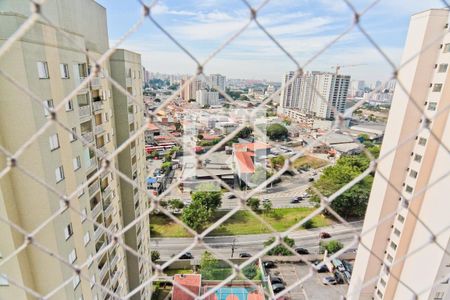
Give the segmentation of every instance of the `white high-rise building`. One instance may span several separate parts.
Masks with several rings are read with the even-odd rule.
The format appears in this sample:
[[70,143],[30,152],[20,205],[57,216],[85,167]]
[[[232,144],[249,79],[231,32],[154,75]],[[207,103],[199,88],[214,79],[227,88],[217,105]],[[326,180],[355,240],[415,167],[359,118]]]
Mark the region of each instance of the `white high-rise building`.
[[196,102],[197,102],[202,106],[208,105],[210,106],[215,105],[219,105],[219,94],[218,92],[210,91],[202,89],[203,90],[197,90],[196,93]]
[[211,74],[209,77],[210,80],[213,85],[218,87],[223,91],[225,91],[226,85],[226,77],[220,74]]
[[[450,62],[450,34],[448,30],[449,11],[445,9],[433,9],[412,16],[398,78],[404,88],[396,88],[387,125],[380,157],[384,157],[378,164],[378,171],[375,176],[362,232],[365,232],[358,249],[350,286],[348,299],[450,299],[450,287],[448,279],[444,279],[450,273],[450,228],[449,175],[450,157],[446,149],[450,146],[450,117],[447,108],[450,104],[450,80],[448,70]],[[427,130],[419,130],[425,126],[432,130],[433,135]],[[429,123],[417,106],[422,107]],[[416,138],[404,144],[412,136]],[[433,118],[438,112],[440,117]]]
[[[298,108],[299,95],[301,83],[301,76],[296,76],[295,72],[291,71],[286,73],[282,81],[282,89],[280,99],[280,107],[285,108]],[[288,82],[293,79],[293,83]]]

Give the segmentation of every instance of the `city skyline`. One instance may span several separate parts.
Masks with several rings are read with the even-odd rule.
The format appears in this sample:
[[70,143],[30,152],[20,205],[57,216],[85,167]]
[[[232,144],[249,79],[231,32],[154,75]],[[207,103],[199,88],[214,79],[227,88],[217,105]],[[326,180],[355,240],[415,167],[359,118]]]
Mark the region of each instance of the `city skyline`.
[[[300,1],[284,0],[282,1],[270,1],[260,12],[258,20],[295,58],[302,65],[334,38],[348,28],[353,21],[353,14],[343,1]],[[240,0],[227,1],[195,1],[186,2],[178,1],[160,1],[152,10],[153,17],[201,62],[248,21],[248,9]],[[287,70],[295,69],[295,64],[289,60],[283,52],[275,46],[253,23],[247,30],[220,53],[205,68],[205,74],[219,73],[231,78],[264,79],[278,81]],[[351,75],[353,79],[371,81],[386,81],[391,77],[392,69],[381,55],[372,46],[357,28],[353,28],[348,34],[305,68],[309,70],[331,71],[333,65],[339,64],[343,65],[364,64],[363,66],[343,69],[341,73]],[[442,1],[410,1],[406,6],[398,0],[378,3],[362,18],[365,29],[382,48],[395,65],[399,64],[410,16],[430,7],[443,7]],[[194,74],[196,70],[196,64],[148,20],[145,20],[143,26],[128,38],[122,46],[142,54],[143,65],[151,72]],[[141,14],[140,3],[133,1],[121,4],[103,0],[98,0],[99,3],[107,8],[109,35],[112,46],[124,33],[123,28],[131,26]],[[353,3],[360,12],[374,1],[360,0]],[[252,5],[258,6],[258,1],[250,1]],[[111,20],[121,19],[120,24]],[[388,17],[395,14],[395,18]]]

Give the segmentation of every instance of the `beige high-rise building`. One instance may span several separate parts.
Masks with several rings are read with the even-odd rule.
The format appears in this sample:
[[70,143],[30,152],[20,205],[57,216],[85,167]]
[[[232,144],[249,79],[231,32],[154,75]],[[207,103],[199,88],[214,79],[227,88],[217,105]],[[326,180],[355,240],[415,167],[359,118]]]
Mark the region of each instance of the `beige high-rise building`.
[[[144,135],[140,134],[137,138],[132,141],[118,156],[119,170],[129,178],[133,179],[140,188],[137,188],[120,178],[120,187],[124,227],[139,217],[148,207],[147,195],[141,191],[146,191],[146,163]],[[110,60],[112,76],[137,102],[143,104],[143,95],[142,91],[143,81],[143,69],[141,65],[141,58],[139,54],[118,48],[112,56]],[[140,106],[125,94],[113,86],[114,110],[114,118],[116,125],[116,138],[119,145],[127,141],[144,123],[142,105]],[[125,243],[146,258],[150,258],[150,242],[149,219],[148,215],[141,218],[139,222],[125,233]],[[130,291],[134,289],[150,277],[151,267],[149,263],[131,253],[127,252],[127,265]],[[150,299],[151,284],[140,291],[142,299]],[[141,299],[138,292],[132,299]]]
[[[110,171],[101,174],[87,187],[70,200],[71,208],[59,213],[63,206],[57,193],[69,195],[98,172],[104,153],[111,153],[132,131],[142,124],[142,110],[130,110],[126,100],[114,99],[111,85],[101,74],[83,88],[61,109],[56,112],[56,118],[76,134],[70,134],[59,125],[52,124],[17,157],[17,164],[49,187],[44,186],[21,170],[14,168],[0,179],[0,215],[27,232],[35,232],[33,240],[72,264],[79,265],[89,261],[81,270],[81,275],[62,285],[75,274],[74,270],[33,245],[29,245],[5,262],[6,258],[24,243],[25,236],[4,222],[0,222],[0,262],[4,262],[0,270],[0,299],[36,299],[19,286],[27,287],[43,296],[55,291],[51,299],[111,299],[96,283],[116,294],[123,296],[129,292],[128,274],[133,279],[137,269],[127,270],[127,257],[122,246],[113,243],[110,235],[92,222],[92,219],[112,231],[120,230],[138,199],[138,209],[142,210],[144,198],[122,191],[118,176]],[[40,130],[48,120],[49,114],[45,107],[54,108],[88,76],[90,67],[93,63],[82,50],[86,49],[96,59],[109,48],[105,9],[93,0],[60,0],[47,2],[42,7],[42,13],[66,33],[70,40],[54,28],[38,20],[0,59],[0,68],[41,100],[36,101],[0,75],[0,145],[10,153],[14,153]],[[0,5],[0,46],[8,39],[30,15],[30,0],[1,0]],[[143,155],[138,149],[144,147],[140,138],[135,144],[122,152],[118,161],[116,156],[111,163],[142,184],[145,176],[139,164]],[[120,52],[115,54],[114,77],[121,80],[119,65],[128,66],[128,62],[120,62]],[[141,100],[141,79],[132,80],[133,93]],[[0,171],[7,166],[6,156],[0,153]],[[100,66],[103,72],[110,73],[110,61]],[[132,68],[142,72],[134,54]],[[133,240],[130,234],[140,235],[133,230],[126,234],[126,242]],[[148,236],[141,238],[134,238],[137,242],[147,240]],[[142,252],[148,252],[147,246],[142,246]],[[145,267],[141,274],[149,274]],[[149,228],[141,226],[142,232]],[[133,170],[138,170],[135,178]]]
[[[362,240],[358,250],[349,291],[352,299],[450,299],[450,281],[441,279],[450,274],[450,258],[447,254],[450,250],[450,207],[449,194],[450,178],[448,174],[450,166],[450,156],[446,149],[450,146],[450,121],[448,107],[450,103],[450,81],[448,69],[450,61],[450,34],[448,30],[449,11],[444,9],[433,9],[412,16],[402,61],[407,63],[403,65],[398,75],[398,80],[404,87],[405,91],[397,85],[394,96],[380,157],[386,156],[378,163],[378,170],[388,179],[389,183],[377,173],[375,177],[364,223]],[[422,116],[422,112],[414,105],[413,100],[424,110],[427,120]],[[435,138],[426,130],[416,131],[427,126],[433,131]],[[388,217],[397,211],[392,219]],[[412,135],[412,140],[404,144]]]

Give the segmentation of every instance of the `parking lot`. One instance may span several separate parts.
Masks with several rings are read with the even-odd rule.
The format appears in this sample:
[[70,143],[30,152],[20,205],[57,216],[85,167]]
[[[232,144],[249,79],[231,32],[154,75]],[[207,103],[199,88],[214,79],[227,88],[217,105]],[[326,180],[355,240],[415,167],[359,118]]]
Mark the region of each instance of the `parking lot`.
[[[318,274],[316,272],[313,276],[301,284],[297,285],[294,289],[289,292],[290,299],[295,300],[312,299],[317,300],[336,300],[341,299],[341,295],[345,295],[348,288],[348,284],[339,284],[330,286],[322,284],[322,279],[327,276],[332,276],[332,273],[322,273]],[[293,284],[305,276],[309,273],[309,268],[306,264],[288,263],[277,263],[275,268],[267,269],[268,273],[281,278],[285,283],[287,287]]]

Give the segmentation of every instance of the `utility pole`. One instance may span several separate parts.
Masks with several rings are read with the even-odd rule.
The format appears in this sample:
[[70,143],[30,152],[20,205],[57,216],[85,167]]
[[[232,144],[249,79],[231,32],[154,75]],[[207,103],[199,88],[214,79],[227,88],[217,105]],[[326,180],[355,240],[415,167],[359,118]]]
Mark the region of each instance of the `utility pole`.
[[233,258],[235,249],[235,246],[236,238],[234,238],[233,241],[231,249],[231,258]]

